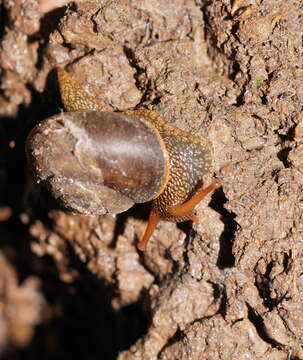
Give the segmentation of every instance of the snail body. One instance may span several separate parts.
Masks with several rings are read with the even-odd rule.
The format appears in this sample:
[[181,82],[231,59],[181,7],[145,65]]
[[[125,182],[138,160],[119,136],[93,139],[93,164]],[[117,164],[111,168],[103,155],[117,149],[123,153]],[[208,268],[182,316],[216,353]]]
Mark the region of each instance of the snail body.
[[208,193],[219,186],[217,180],[205,189],[200,189],[203,177],[211,168],[211,150],[208,142],[201,139],[168,124],[155,112],[143,109],[120,112],[113,112],[110,107],[89,96],[63,69],[58,68],[58,78],[62,101],[67,112],[59,114],[45,120],[34,128],[28,137],[26,146],[29,163],[38,180],[46,183],[55,197],[60,199],[65,207],[78,213],[91,214],[118,213],[126,210],[134,204],[152,200],[153,205],[148,225],[143,238],[138,244],[139,250],[144,250],[151,234],[160,219],[178,222],[188,220],[198,221],[193,212],[194,207]]

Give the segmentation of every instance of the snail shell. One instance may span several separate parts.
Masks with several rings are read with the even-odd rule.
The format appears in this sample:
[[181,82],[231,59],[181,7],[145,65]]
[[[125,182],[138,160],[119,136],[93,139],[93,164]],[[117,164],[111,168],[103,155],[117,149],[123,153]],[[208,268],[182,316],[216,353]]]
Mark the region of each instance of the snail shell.
[[39,182],[45,183],[55,198],[59,199],[65,208],[81,214],[94,214],[117,213],[125,211],[135,203],[142,203],[155,198],[162,192],[169,177],[169,167],[167,151],[162,139],[154,125],[144,120],[128,115],[119,113],[84,110],[73,112],[60,113],[45,120],[34,128],[28,137],[26,147],[28,161]]

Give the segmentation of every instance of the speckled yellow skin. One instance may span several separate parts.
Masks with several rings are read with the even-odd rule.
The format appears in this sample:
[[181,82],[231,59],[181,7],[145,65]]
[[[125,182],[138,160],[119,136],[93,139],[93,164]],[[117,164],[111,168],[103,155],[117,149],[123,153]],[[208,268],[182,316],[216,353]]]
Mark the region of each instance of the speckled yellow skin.
[[65,110],[70,112],[83,110],[102,111],[112,111],[111,107],[99,101],[96,101],[95,99],[85,92],[81,85],[71,78],[69,74],[62,68],[57,68],[57,72],[58,80],[62,102],[64,106]]
[[157,198],[153,199],[153,207],[159,214],[162,219],[179,222],[191,219],[193,213],[190,213],[185,216],[179,217],[171,216],[168,210],[171,206],[183,203],[192,197],[198,186],[202,185],[203,176],[210,171],[211,163],[211,153],[209,144],[192,135],[166,123],[158,114],[152,111],[141,109],[143,110],[127,111],[125,113],[139,118],[143,118],[155,125],[161,136],[164,142],[169,155],[169,160],[170,176],[165,186]]
[[[208,143],[190,134],[168,124],[156,113],[149,110],[142,109],[140,110],[129,110],[122,113],[137,118],[155,127],[163,141],[167,154],[168,170],[162,185],[153,200],[153,210],[157,212],[162,219],[178,222],[188,220],[192,218],[192,212],[180,217],[172,216],[169,211],[172,206],[183,203],[192,197],[202,183],[203,176],[210,171],[211,163],[210,148]],[[68,73],[59,67],[58,72],[59,85],[63,104],[67,111],[89,110],[102,111],[112,111],[111,107],[96,100],[85,92],[81,86],[70,77]]]

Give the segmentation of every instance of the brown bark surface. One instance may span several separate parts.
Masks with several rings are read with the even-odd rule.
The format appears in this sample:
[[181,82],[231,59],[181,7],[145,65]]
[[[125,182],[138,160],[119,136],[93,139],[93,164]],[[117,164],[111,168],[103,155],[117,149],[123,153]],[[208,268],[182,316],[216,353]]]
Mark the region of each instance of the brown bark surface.
[[[301,0],[227,0],[207,1],[151,0],[76,1],[71,3],[40,0],[1,0],[0,74],[1,196],[0,222],[2,240],[0,250],[0,354],[13,354],[13,358],[36,356],[52,359],[76,357],[128,360],[138,359],[279,360],[303,358],[303,114],[303,9]],[[24,150],[26,136],[38,122],[62,110],[54,70],[56,66],[65,67],[88,93],[118,110],[145,108],[154,110],[171,124],[209,140],[213,150],[214,172],[223,186],[197,206],[198,224],[160,222],[145,253],[139,253],[135,246],[145,229],[149,206],[139,205],[120,215],[90,216],[72,215],[58,209],[49,194],[34,183],[27,171]]]

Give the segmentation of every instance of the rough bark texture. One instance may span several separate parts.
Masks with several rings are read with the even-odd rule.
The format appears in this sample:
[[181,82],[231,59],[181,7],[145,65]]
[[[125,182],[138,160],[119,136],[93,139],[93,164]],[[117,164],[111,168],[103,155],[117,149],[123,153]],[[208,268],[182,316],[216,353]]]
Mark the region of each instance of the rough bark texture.
[[[42,355],[38,340],[44,344],[43,354],[50,359],[60,356],[71,357],[81,352],[84,358],[129,359],[203,359],[207,360],[254,359],[286,360],[303,358],[303,276],[303,56],[303,9],[301,0],[225,0],[209,1],[149,0],[79,1],[44,14],[39,12],[36,0],[2,0],[0,59],[1,169],[1,224],[3,257],[0,266],[9,270],[0,272],[0,357],[12,343],[16,346],[26,346],[32,337],[34,325],[42,321],[30,346],[15,355]],[[71,215],[58,210],[50,197],[26,176],[24,141],[31,128],[43,119],[60,111],[60,101],[53,69],[57,66],[66,67],[73,77],[92,95],[117,109],[151,108],[177,127],[209,139],[213,148],[214,170],[223,187],[202,202],[196,210],[201,220],[198,225],[166,223],[159,224],[145,254],[139,254],[135,246],[146,225],[148,207],[138,206],[118,216],[89,217]],[[17,324],[2,310],[12,301],[30,318]],[[16,270],[22,280],[31,274],[39,277],[43,286],[39,289],[30,279],[20,286],[16,283]],[[30,311],[26,311],[28,298],[38,304]],[[5,281],[12,287],[13,299],[5,289]],[[15,270],[7,263],[6,257],[15,263]],[[29,255],[29,245],[33,252],[43,258]],[[47,315],[39,315],[44,307]]]

